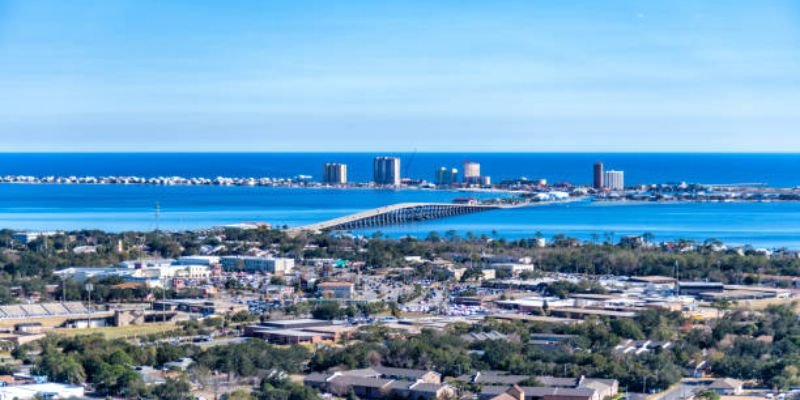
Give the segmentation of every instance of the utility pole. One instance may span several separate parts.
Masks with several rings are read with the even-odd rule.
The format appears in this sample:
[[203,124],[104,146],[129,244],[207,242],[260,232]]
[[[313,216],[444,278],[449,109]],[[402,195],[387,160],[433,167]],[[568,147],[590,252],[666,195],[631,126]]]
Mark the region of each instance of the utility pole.
[[678,282],[679,278],[679,262],[676,260],[675,259],[673,271],[674,277]]
[[93,290],[93,284],[91,283],[86,283],[85,286],[85,290],[87,291],[88,295],[88,302],[90,305],[91,307],[91,294]]
[[162,309],[162,323],[166,321],[166,284],[163,288],[162,293],[162,300],[164,301]]
[[155,205],[154,215],[155,221],[155,232],[158,233],[160,229],[160,206],[159,202],[156,202]]

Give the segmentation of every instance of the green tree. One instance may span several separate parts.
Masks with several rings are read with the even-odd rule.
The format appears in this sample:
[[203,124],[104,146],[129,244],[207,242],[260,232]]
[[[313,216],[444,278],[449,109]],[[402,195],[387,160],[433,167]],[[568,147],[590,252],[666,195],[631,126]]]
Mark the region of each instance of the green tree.
[[236,391],[225,394],[223,398],[225,400],[255,400],[254,396],[246,391],[241,389],[234,390]]
[[193,400],[193,396],[191,392],[191,386],[186,377],[180,377],[175,379],[167,378],[166,383],[156,386],[153,391],[156,396],[161,400]]
[[331,301],[329,302],[322,302],[317,305],[312,312],[312,315],[314,318],[326,320],[332,320],[340,318],[344,315],[344,311],[341,308],[336,302]]

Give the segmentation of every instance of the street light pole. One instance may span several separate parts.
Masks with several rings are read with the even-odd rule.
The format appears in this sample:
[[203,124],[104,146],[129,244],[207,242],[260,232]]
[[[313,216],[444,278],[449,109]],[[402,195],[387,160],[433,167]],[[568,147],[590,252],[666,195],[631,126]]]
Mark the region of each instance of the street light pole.
[[91,306],[91,294],[93,290],[93,284],[91,283],[86,283],[85,286],[85,290],[87,291],[88,297],[88,302]]

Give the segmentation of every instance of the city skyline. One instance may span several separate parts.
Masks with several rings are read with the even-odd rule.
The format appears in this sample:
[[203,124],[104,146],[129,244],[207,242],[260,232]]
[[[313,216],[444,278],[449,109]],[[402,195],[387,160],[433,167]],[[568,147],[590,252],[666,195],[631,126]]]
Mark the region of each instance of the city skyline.
[[0,400],[54,398],[197,400],[800,400],[800,133],[800,1],[758,2],[739,0],[344,0],[71,0],[0,0],[0,323],[3,354]]
[[526,2],[405,2],[328,4],[324,2],[269,2],[239,1],[218,5],[177,2],[120,1],[71,3],[7,1],[0,3],[0,132],[4,139],[3,151],[230,151],[483,152],[790,152],[800,148],[796,104],[800,104],[800,11],[797,4],[783,0],[756,9],[745,2],[585,2],[542,4]]

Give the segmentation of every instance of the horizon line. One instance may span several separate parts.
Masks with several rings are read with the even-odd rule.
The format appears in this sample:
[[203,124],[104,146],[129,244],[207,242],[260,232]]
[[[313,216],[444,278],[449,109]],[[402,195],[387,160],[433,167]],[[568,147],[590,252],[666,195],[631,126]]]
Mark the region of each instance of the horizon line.
[[522,151],[510,150],[488,151],[462,150],[377,150],[373,151],[363,150],[336,150],[332,151],[316,150],[285,151],[281,150],[223,150],[219,151],[199,150],[158,150],[136,151],[112,150],[78,150],[74,151],[44,150],[25,151],[0,150],[0,155],[27,154],[610,154],[680,154],[733,155],[800,155],[800,150],[794,151],[716,151],[712,150],[696,151],[665,151],[649,150],[601,151],[569,150],[547,151]]

